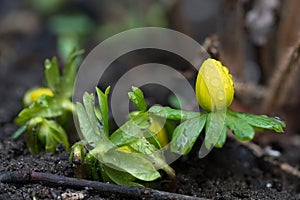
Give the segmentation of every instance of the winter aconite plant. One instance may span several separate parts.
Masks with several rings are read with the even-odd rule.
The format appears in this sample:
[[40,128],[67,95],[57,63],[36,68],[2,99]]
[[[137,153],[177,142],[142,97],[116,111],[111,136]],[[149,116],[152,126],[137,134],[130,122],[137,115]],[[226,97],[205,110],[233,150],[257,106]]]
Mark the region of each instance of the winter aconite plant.
[[[248,141],[254,138],[255,129],[259,130],[266,129],[273,130],[277,132],[283,132],[283,128],[285,127],[285,123],[277,118],[271,118],[265,115],[256,115],[236,112],[228,108],[232,101],[234,96],[234,83],[227,67],[223,66],[219,61],[210,58],[204,61],[198,73],[196,84],[196,96],[200,106],[207,112],[203,113],[198,113],[175,110],[168,107],[152,107],[149,111],[161,117],[174,120],[181,120],[182,123],[176,127],[172,135],[172,138],[170,146],[171,151],[184,155],[188,154],[203,129],[206,135],[204,140],[205,146],[209,149],[213,145],[216,147],[222,147],[226,141],[227,129],[231,130],[235,134],[236,138],[242,141]],[[213,128],[221,125],[221,129],[217,130]]]
[[82,54],[82,50],[79,51],[73,50],[70,54],[64,67],[61,74],[57,60],[54,56],[51,60],[45,60],[45,77],[47,85],[47,88],[38,88],[29,90],[24,96],[23,102],[25,107],[19,114],[14,122],[22,127],[15,133],[13,137],[16,138],[24,132],[27,145],[31,153],[35,154],[40,152],[42,150],[54,152],[58,143],[63,143],[68,150],[69,146],[68,138],[64,128],[69,123],[68,116],[70,113],[75,111],[71,98],[73,90],[73,87],[78,65],[76,62],[76,58]]
[[[162,151],[160,151],[163,140],[159,140],[158,135],[163,132],[154,132],[153,124],[153,120],[146,110],[146,103],[144,99],[143,94],[140,89],[133,87],[133,92],[129,93],[130,98],[139,110],[133,114],[127,122],[114,132],[110,133],[108,123],[108,105],[107,101],[110,88],[109,86],[104,93],[96,87],[96,92],[98,97],[99,107],[94,106],[94,94],[85,93],[83,97],[83,104],[77,103],[76,107],[81,131],[83,137],[81,141],[72,146],[70,158],[72,162],[80,162],[79,167],[85,166],[90,175],[93,179],[100,180],[107,182],[113,182],[118,184],[134,186],[141,185],[141,181],[152,181],[160,177],[159,169],[163,170],[168,174],[171,179],[175,179],[175,172],[165,161],[164,156]],[[91,146],[90,152],[85,149],[84,144]]]
[[[80,142],[75,144],[72,148],[70,160],[80,162],[79,169],[81,165],[88,166],[89,171],[94,179],[106,181],[124,185],[139,185],[144,181],[151,181],[161,177],[157,170],[162,169],[168,174],[171,179],[174,179],[175,174],[171,167],[167,165],[164,156],[164,149],[169,148],[172,152],[184,155],[189,153],[198,137],[205,127],[206,138],[204,142],[208,149],[212,143],[216,147],[222,147],[226,139],[226,132],[227,128],[233,131],[237,138],[242,141],[247,141],[253,138],[255,128],[262,128],[274,130],[278,132],[282,132],[285,125],[282,121],[262,115],[258,116],[250,114],[235,112],[227,108],[233,100],[234,92],[234,83],[228,69],[219,62],[213,59],[207,59],[203,64],[198,75],[196,85],[196,96],[200,105],[206,112],[204,113],[179,110],[168,107],[153,106],[148,109],[142,91],[138,88],[132,86],[132,92],[128,93],[129,97],[138,110],[130,113],[129,120],[117,130],[112,133],[109,132],[108,121],[108,108],[107,103],[109,88],[104,93],[96,87],[99,105],[99,107],[94,107],[94,98],[93,94],[84,93],[83,104],[77,103],[77,110],[81,131],[84,139]],[[214,129],[209,129],[210,125],[214,127],[221,124],[221,128],[219,133]],[[220,116],[219,112],[224,113],[224,118],[222,122],[218,117],[214,119],[214,115]],[[89,152],[85,149],[84,145],[89,145],[93,147]],[[174,127],[178,122],[182,122],[175,128],[166,128],[169,127]]]
[[155,105],[148,109],[142,90],[136,87],[132,87],[132,91],[127,94],[137,109],[129,114],[128,121],[113,131],[113,127],[110,128],[108,100],[110,86],[104,92],[96,87],[97,100],[94,94],[87,93],[83,94],[83,103],[77,102],[75,106],[70,101],[77,69],[76,59],[83,51],[72,51],[61,74],[56,58],[45,61],[45,74],[47,87],[29,90],[24,97],[24,108],[14,121],[21,127],[14,135],[15,139],[24,131],[27,145],[31,153],[38,153],[42,150],[49,151],[54,151],[59,143],[63,143],[68,151],[69,147],[65,126],[71,122],[66,120],[71,112],[75,114],[79,121],[81,140],[71,147],[70,160],[74,165],[78,177],[86,177],[107,182],[112,182],[120,185],[139,186],[143,185],[147,182],[155,180],[161,177],[163,171],[173,183],[176,177],[174,170],[168,164],[165,157],[165,151],[171,151],[172,155],[186,155],[191,151],[201,132],[205,133],[204,146],[209,150],[213,147],[222,147],[226,140],[228,129],[232,131],[238,140],[247,141],[253,139],[256,130],[267,129],[282,133],[285,123],[276,118],[272,118],[264,115],[257,115],[236,112],[228,108],[234,99],[234,83],[228,69],[220,62],[210,58],[204,61],[198,73],[195,89],[196,98],[205,112],[194,112]]

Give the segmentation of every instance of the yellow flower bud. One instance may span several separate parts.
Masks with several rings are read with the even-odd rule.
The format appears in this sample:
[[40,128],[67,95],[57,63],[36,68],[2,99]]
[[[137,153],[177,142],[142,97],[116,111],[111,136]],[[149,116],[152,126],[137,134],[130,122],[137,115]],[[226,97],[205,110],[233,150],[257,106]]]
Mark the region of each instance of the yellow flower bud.
[[204,61],[200,69],[199,70],[196,82],[196,97],[201,107],[205,110],[209,112],[226,108],[232,103],[234,95],[234,83],[231,74],[230,75],[227,67],[223,66],[221,62],[214,59],[209,58]]
[[54,95],[52,91],[48,88],[35,88],[30,90],[25,93],[23,101],[25,106],[28,106],[29,105],[41,96],[44,95],[48,96],[52,96]]
[[167,133],[165,129],[159,120],[155,120],[154,118],[151,118],[152,123],[151,124],[149,128],[149,130],[155,134],[156,134],[157,138],[161,145],[163,147],[167,145],[169,143]]
[[130,147],[126,145],[127,146],[122,146],[116,149],[119,151],[125,152],[126,153],[130,153],[135,151]]

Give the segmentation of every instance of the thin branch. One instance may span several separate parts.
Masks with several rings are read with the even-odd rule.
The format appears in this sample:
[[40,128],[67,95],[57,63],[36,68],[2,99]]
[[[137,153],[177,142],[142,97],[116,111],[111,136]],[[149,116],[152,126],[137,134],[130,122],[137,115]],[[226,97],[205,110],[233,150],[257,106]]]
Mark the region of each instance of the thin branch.
[[263,86],[248,82],[247,83],[243,82],[238,81],[240,80],[235,80],[235,84],[236,84],[235,88],[235,92],[236,96],[240,98],[245,102],[249,104],[254,104],[254,102],[260,102],[264,97],[265,96],[266,88]]
[[295,67],[299,67],[300,55],[300,39],[293,48],[288,51],[282,62],[278,67],[274,73],[274,75],[272,78],[263,103],[262,108],[265,113],[270,113],[271,109],[272,108],[277,105],[278,100],[281,94],[285,84],[289,78],[290,73],[292,72]]
[[286,173],[294,176],[298,178],[300,178],[300,171],[296,168],[287,163],[278,161],[269,156],[264,156],[267,155],[266,151],[263,149],[258,145],[252,142],[242,142],[237,139],[233,134],[228,134],[228,138],[229,137],[233,139],[238,143],[249,150],[254,155],[259,158],[260,158],[265,162],[272,164],[274,166],[279,167],[282,171]]
[[277,41],[277,50],[276,57],[280,60],[282,59],[282,55],[286,50],[288,48],[292,46],[299,37],[300,27],[299,9],[300,5],[300,1],[298,0],[291,0],[287,1],[282,1],[282,8],[280,11],[280,19],[277,34],[278,32]]
[[160,199],[188,199],[186,200],[192,199],[205,200],[202,198],[193,197],[180,194],[173,193],[156,190],[148,188],[140,187],[127,186],[123,186],[111,184],[101,182],[82,179],[73,178],[50,174],[48,173],[44,173],[29,171],[16,171],[14,172],[6,172],[0,173],[0,182],[11,183],[19,183],[26,184],[34,182],[41,182],[48,185],[78,189],[88,188],[91,190],[99,191],[106,194],[119,194],[133,198]]
[[220,47],[220,43],[219,39],[217,35],[213,34],[214,35],[211,35],[205,38],[205,39],[202,45],[207,52],[211,57],[212,58],[219,60],[220,60],[220,54],[222,53]]
[[[298,85],[300,78],[299,80],[300,70],[300,63],[299,63],[295,65],[294,66],[286,76],[288,77],[286,81],[282,87],[281,95],[277,101],[277,106],[280,107],[286,105],[292,106],[295,105],[299,104],[299,98]],[[295,94],[291,96],[290,94]]]

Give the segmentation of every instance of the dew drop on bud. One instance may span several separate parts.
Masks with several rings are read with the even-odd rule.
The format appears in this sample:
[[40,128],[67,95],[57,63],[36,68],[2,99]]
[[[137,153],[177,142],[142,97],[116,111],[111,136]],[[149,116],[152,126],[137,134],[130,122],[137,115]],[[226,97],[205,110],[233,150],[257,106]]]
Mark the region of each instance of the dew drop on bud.
[[224,88],[227,89],[228,88],[228,84],[226,83],[224,83]]
[[219,86],[220,84],[220,83],[219,79],[215,78],[214,77],[211,81],[211,84],[215,87]]
[[219,90],[217,93],[217,96],[218,100],[222,101],[223,100],[225,99],[225,96],[223,91]]

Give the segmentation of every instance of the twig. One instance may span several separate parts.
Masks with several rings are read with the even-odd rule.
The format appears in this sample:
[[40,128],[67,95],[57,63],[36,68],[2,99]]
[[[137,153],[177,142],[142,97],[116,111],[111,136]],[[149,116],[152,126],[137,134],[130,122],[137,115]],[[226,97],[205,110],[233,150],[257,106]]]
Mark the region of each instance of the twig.
[[282,59],[282,55],[286,50],[288,48],[292,46],[299,37],[300,27],[299,9],[300,5],[300,1],[298,0],[291,0],[287,1],[282,1],[282,8],[280,11],[280,19],[277,34],[278,34],[277,39],[277,50],[276,57],[280,60]]
[[236,85],[235,88],[235,92],[237,96],[238,97],[239,97],[245,102],[249,104],[255,104],[252,102],[258,102],[262,100],[264,98],[266,89],[264,86],[254,84],[254,83],[247,82],[242,82],[238,80],[235,80]]
[[217,35],[213,34],[208,37],[206,37],[202,45],[207,52],[208,52],[212,59],[213,58],[219,60],[220,60],[221,49],[220,48],[220,43],[219,39]]
[[293,71],[293,67],[299,66],[300,56],[300,41],[298,41],[294,47],[287,52],[287,56],[283,59],[283,63],[280,65],[278,67],[274,73],[274,75],[271,80],[270,83],[269,87],[267,91],[267,94],[262,105],[262,108],[265,113],[269,113],[271,108],[275,106],[278,101],[280,94],[281,96],[281,91],[287,81],[289,77],[290,72]]
[[263,149],[258,145],[252,142],[242,142],[236,139],[237,138],[232,135],[234,134],[228,134],[228,138],[229,137],[233,139],[238,143],[249,150],[250,151],[257,157],[262,159],[264,161],[280,168],[282,171],[294,176],[298,178],[300,178],[300,171],[294,167],[284,162],[280,162],[276,160],[269,156],[265,156],[266,154],[265,150]]
[[278,166],[281,170],[298,178],[300,178],[300,171],[287,163],[279,163],[278,161],[268,158],[264,158],[264,160],[274,165]]
[[[283,84],[281,94],[278,100],[277,101],[277,106],[282,107],[280,106],[290,105],[288,106],[298,105],[299,101],[299,99],[298,84],[300,79],[299,78],[300,72],[300,62],[296,63],[295,63],[294,67],[290,70],[289,74],[285,75],[288,77],[285,83]],[[291,96],[290,94],[295,94]]]
[[89,188],[90,190],[94,190],[99,191],[103,193],[110,194],[119,194],[133,198],[160,199],[188,199],[186,200],[192,199],[205,200],[202,198],[193,197],[180,194],[173,193],[156,190],[148,188],[140,187],[126,186],[122,186],[95,181],[92,181],[83,179],[71,178],[47,173],[43,173],[30,171],[16,171],[14,172],[8,172],[0,173],[0,182],[11,183],[21,183],[26,184],[34,182],[41,182],[47,185],[51,185],[63,187],[67,187],[76,189]]

